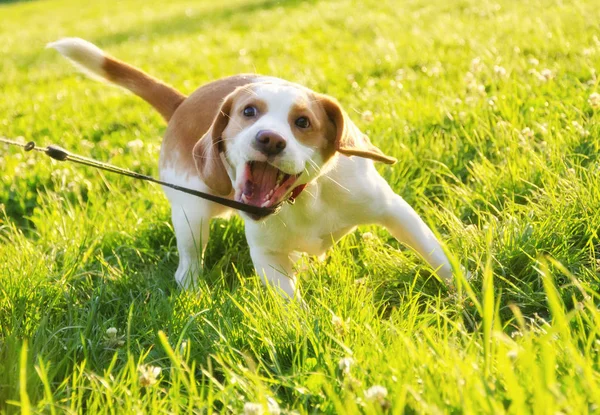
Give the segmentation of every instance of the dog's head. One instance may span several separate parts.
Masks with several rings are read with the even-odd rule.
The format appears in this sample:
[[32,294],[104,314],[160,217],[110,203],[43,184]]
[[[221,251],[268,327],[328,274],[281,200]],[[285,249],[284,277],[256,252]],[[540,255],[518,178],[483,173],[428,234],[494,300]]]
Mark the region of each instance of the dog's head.
[[235,199],[250,205],[262,207],[273,206],[287,199],[295,188],[305,184],[319,176],[328,162],[338,152],[346,155],[363,157],[392,164],[396,160],[387,156],[372,144],[366,136],[361,133],[334,99],[294,84],[267,82],[259,82],[240,87],[226,97],[210,128],[194,147],[194,157],[197,169],[204,182],[217,193],[228,196],[233,189]]

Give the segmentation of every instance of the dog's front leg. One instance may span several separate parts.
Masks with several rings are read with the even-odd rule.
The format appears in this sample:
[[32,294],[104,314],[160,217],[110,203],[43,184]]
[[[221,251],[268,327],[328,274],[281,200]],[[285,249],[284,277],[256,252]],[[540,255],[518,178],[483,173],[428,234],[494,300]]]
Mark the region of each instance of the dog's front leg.
[[184,288],[193,288],[196,283],[198,274],[202,266],[202,259],[204,251],[208,241],[210,229],[210,216],[206,215],[199,209],[186,209],[182,206],[174,205],[172,208],[172,221],[176,236],[177,246],[179,257],[179,264],[175,274],[175,278],[178,284]]
[[394,193],[392,189],[386,186],[382,200],[383,204],[380,222],[398,240],[416,251],[436,270],[438,275],[447,283],[452,283],[452,268],[438,240],[432,231],[408,203],[401,197]]
[[293,263],[288,253],[273,252],[261,247],[251,247],[250,252],[255,269],[257,273],[265,284],[269,284],[273,286],[283,295],[300,300],[300,294],[296,292],[295,275],[293,269]]

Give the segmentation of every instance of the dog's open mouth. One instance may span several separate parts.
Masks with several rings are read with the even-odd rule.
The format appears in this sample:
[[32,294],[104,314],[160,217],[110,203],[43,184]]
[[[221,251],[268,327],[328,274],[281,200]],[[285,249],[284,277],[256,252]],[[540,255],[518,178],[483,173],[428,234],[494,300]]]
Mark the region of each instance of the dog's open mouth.
[[252,161],[245,164],[244,179],[239,193],[238,200],[246,204],[259,207],[271,207],[281,202],[293,186],[300,174],[287,174],[266,162]]

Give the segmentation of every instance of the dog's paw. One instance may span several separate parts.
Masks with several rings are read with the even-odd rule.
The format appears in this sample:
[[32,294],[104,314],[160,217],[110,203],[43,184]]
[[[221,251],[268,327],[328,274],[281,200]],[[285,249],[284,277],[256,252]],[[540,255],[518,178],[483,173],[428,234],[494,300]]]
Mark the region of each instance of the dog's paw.
[[189,269],[191,268],[184,269],[178,268],[175,274],[175,279],[178,285],[182,289],[189,290],[194,289],[197,285],[197,269]]

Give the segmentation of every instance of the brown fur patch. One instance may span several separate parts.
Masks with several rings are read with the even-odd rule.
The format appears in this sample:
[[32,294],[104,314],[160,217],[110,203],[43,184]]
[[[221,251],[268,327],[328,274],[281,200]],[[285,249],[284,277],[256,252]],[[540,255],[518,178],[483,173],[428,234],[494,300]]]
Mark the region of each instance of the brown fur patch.
[[[235,137],[239,133],[257,121],[263,115],[268,111],[267,103],[257,97],[251,86],[238,89],[234,98],[230,114],[230,121],[223,133],[224,146],[226,148],[227,140]],[[243,110],[248,106],[254,106],[257,110],[257,115],[254,117],[247,117],[243,115]]]
[[186,97],[175,89],[152,77],[144,72],[114,58],[110,57],[105,57],[102,68],[105,73],[108,80],[131,91],[149,103],[168,121],[180,104],[184,101]]
[[369,138],[358,129],[358,128],[350,119],[339,103],[333,98],[326,95],[319,95],[319,100],[329,118],[335,126],[336,132],[333,143],[335,151],[348,156],[356,156],[370,159],[388,164],[393,164],[397,161],[395,158],[388,156],[370,142]]
[[212,82],[199,88],[184,101],[173,115],[166,130],[162,148],[161,168],[169,166],[185,174],[196,174],[196,167],[193,155],[193,149],[199,139],[207,133],[220,109],[224,99],[237,88],[251,83],[256,79],[256,75],[237,75]]
[[[297,140],[306,145],[318,149],[321,153],[325,162],[334,154],[335,150],[333,143],[335,135],[335,126],[329,118],[323,108],[314,97],[308,96],[306,100],[300,100],[293,105],[288,116],[288,122]],[[308,118],[310,125],[308,128],[301,128],[296,125],[296,120],[301,117]]]

